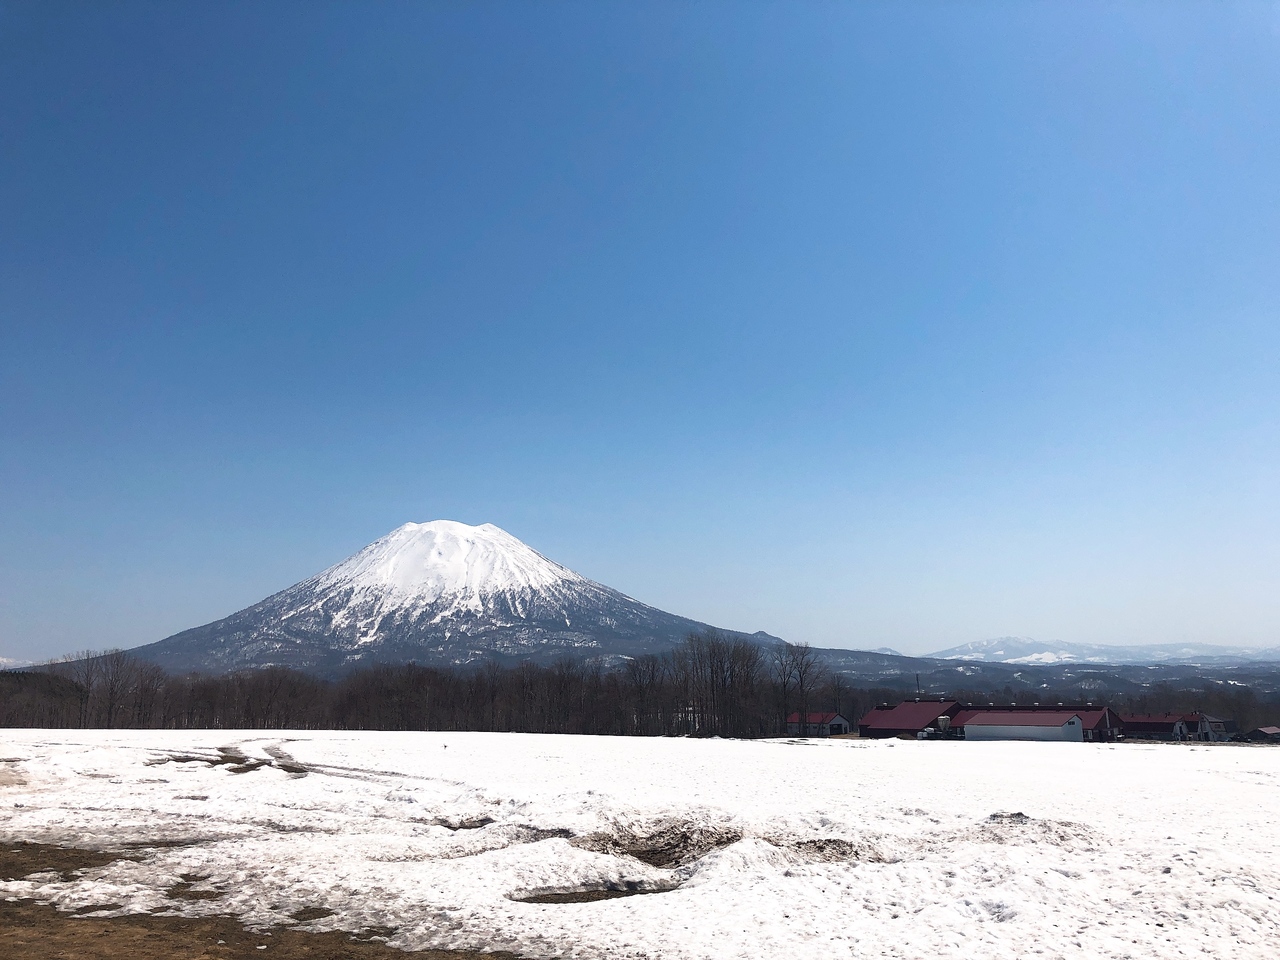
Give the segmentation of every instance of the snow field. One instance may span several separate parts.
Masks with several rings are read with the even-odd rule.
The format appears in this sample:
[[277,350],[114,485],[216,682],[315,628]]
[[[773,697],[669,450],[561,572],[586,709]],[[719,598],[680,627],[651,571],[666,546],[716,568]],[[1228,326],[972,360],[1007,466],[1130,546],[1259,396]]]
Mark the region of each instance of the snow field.
[[[65,881],[53,874],[0,885],[0,897],[40,897],[69,910],[103,904],[122,912],[235,913],[251,924],[285,924],[303,906],[333,910],[312,929],[389,929],[389,943],[407,949],[450,947],[511,950],[532,957],[758,958],[950,957],[1265,958],[1280,955],[1280,749],[1247,746],[871,741],[731,741],[440,733],[85,731],[7,730],[0,753],[0,838],[110,848],[171,843]],[[662,892],[588,903],[526,904],[521,896],[608,887]],[[171,899],[165,891],[192,875],[211,900]]]

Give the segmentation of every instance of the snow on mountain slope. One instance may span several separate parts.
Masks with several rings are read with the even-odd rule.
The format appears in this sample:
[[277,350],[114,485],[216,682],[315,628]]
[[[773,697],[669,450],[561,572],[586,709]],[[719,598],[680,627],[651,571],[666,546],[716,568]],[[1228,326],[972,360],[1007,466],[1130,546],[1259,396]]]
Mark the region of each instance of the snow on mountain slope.
[[135,653],[172,670],[220,671],[277,664],[334,674],[369,661],[408,661],[445,665],[492,659],[553,659],[569,654],[616,658],[663,650],[707,625],[650,607],[549,560],[507,532],[489,523],[476,526],[442,520],[405,524],[335,566],[227,618],[137,649]]
[[369,639],[376,639],[376,627],[386,616],[430,610],[432,622],[439,623],[461,613],[480,615],[505,609],[522,618],[538,601],[571,605],[577,592],[592,582],[544,557],[507,532],[489,523],[475,526],[444,520],[421,524],[407,523],[349,558],[301,585],[323,599],[342,592],[349,594],[345,608],[335,617],[339,622],[354,615],[365,628]]
[[1202,644],[1178,644],[1118,646],[1040,641],[1024,637],[1000,637],[961,645],[927,655],[932,658],[980,662],[1030,665],[1077,664],[1149,664],[1172,663],[1214,663],[1280,660],[1280,650],[1225,647]]

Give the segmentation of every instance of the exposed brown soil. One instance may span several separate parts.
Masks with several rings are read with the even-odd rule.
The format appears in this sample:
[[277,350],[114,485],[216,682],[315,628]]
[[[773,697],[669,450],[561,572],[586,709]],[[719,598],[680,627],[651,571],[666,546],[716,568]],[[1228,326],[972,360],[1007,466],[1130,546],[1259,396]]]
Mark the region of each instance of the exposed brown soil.
[[288,960],[399,960],[515,960],[512,954],[459,951],[425,951],[408,954],[380,943],[358,941],[343,933],[310,933],[280,927],[264,933],[247,931],[234,919],[222,917],[193,919],[144,915],[105,919],[62,914],[52,907],[28,901],[0,902],[0,927],[4,932],[3,955],[6,960],[255,960],[266,957]]
[[628,890],[611,889],[607,890],[597,890],[540,894],[511,898],[523,903],[544,904],[586,903],[633,896],[655,894],[669,891],[661,889],[636,889]]
[[672,820],[654,825],[646,831],[620,830],[616,834],[588,836],[573,841],[575,845],[588,849],[619,855],[628,855],[649,865],[661,868],[672,868],[690,863],[713,851],[741,840],[743,835],[736,829],[692,826],[681,821]]
[[104,866],[117,860],[128,858],[118,853],[106,853],[75,848],[35,843],[19,842],[0,845],[0,880],[17,880],[38,872],[56,871],[66,879],[79,870]]
[[[422,960],[519,960],[506,952],[438,951],[403,952],[368,938],[393,934],[391,929],[369,929],[356,936],[340,932],[315,933],[280,927],[265,931],[248,931],[233,917],[184,918],[172,916],[140,915],[106,918],[63,913],[48,905],[29,900],[9,901],[0,899],[0,955],[5,960],[245,960],[272,957],[282,960]],[[0,844],[0,879],[19,879],[30,874],[57,870],[64,878],[79,870],[103,866],[119,859],[121,855],[32,843]],[[190,900],[204,895],[188,889],[201,878],[190,876],[168,893]],[[329,916],[331,911],[320,908],[303,908],[293,918],[303,922]],[[79,914],[119,908],[115,903],[81,908]]]
[[168,888],[165,895],[171,899],[182,899],[195,901],[221,898],[222,893],[216,890],[201,890],[193,889],[196,884],[208,878],[200,875],[181,875],[181,882]]

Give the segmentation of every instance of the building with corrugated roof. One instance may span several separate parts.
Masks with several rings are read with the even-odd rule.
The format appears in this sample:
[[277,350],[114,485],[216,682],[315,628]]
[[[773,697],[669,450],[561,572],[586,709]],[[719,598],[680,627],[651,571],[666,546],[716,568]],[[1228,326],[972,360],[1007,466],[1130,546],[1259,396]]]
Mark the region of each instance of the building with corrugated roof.
[[1156,714],[1122,714],[1120,718],[1124,728],[1124,734],[1127,739],[1143,739],[1183,741],[1189,739],[1189,729],[1183,714],[1166,713],[1162,715]]
[[919,736],[938,736],[950,727],[951,717],[962,707],[957,700],[915,700],[905,701],[895,706],[880,705],[870,711],[858,722],[859,737],[870,738],[886,738],[904,735]]
[[1007,706],[990,704],[985,707],[967,705],[952,718],[951,725],[957,736],[967,740],[1013,739],[1034,740],[1068,740],[1086,742],[1115,741],[1123,736],[1123,726],[1119,716],[1108,708],[1087,704],[1083,706],[1062,704],[1050,707],[1011,704]]
[[859,734],[863,737],[880,738],[906,735],[924,738],[1110,741],[1121,739],[1123,728],[1120,717],[1108,708],[1092,704],[1043,707],[1039,705],[963,705],[953,700],[913,700],[900,702],[897,706],[881,705],[868,712],[859,722]]

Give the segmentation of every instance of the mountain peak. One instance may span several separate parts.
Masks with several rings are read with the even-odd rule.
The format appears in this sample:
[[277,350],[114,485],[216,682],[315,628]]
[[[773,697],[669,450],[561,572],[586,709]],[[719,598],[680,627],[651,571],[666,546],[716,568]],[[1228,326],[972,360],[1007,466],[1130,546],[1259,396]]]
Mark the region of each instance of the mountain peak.
[[139,655],[174,670],[224,670],[280,664],[335,673],[368,662],[472,663],[496,658],[553,660],[566,656],[604,657],[615,661],[666,649],[708,625],[650,607],[550,560],[499,527],[489,523],[473,526],[448,519],[402,525],[335,566],[223,619],[139,648]]
[[434,603],[451,598],[457,606],[479,608],[486,598],[499,594],[523,594],[585,581],[580,575],[546,558],[501,528],[489,523],[473,526],[453,520],[437,520],[424,523],[406,523],[315,578],[309,583],[323,590],[344,589],[399,606]]

